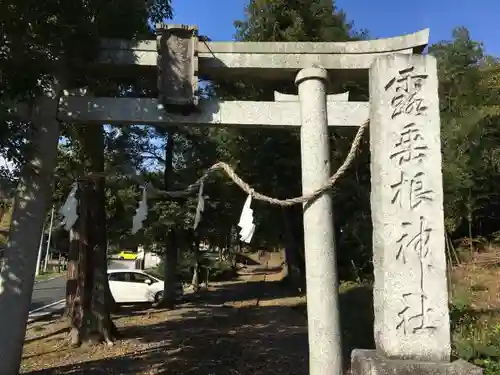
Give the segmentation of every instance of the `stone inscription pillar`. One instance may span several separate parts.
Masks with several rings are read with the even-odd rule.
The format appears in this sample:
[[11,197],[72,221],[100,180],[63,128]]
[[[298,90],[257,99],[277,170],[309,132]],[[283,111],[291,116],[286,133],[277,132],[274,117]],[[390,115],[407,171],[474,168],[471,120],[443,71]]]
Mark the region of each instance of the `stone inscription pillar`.
[[374,293],[375,328],[375,342],[380,353],[392,358],[432,361],[450,361],[450,337],[445,249],[441,148],[437,69],[435,57],[429,56],[396,54],[377,59],[370,71],[370,94],[371,112],[370,121],[371,175],[372,186],[371,205],[373,225],[373,258],[375,278]]

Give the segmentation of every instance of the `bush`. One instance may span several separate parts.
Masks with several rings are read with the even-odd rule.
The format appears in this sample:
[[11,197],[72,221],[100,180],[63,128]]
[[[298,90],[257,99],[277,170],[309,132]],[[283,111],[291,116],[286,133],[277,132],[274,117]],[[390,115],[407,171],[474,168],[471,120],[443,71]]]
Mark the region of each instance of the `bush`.
[[479,311],[472,309],[462,295],[462,298],[457,298],[450,307],[450,312],[452,336],[453,348],[454,355],[484,368],[484,375],[500,375],[500,324],[494,322],[490,319],[494,313],[487,311]]
[[[209,277],[209,281],[218,281],[234,279],[237,275],[236,269],[230,264],[226,262],[216,261],[213,262],[209,261],[200,262],[201,269],[200,282],[204,282],[206,277],[204,269],[208,268],[210,270]],[[178,275],[183,282],[190,283],[192,279],[195,264],[193,259],[184,258],[179,262]],[[148,271],[153,275],[159,278],[163,279],[164,269],[164,264],[162,260],[158,266]]]
[[235,268],[230,264],[223,262],[218,261],[214,263],[210,269],[210,273],[209,280],[216,281],[229,280],[233,279],[237,277],[237,272]]

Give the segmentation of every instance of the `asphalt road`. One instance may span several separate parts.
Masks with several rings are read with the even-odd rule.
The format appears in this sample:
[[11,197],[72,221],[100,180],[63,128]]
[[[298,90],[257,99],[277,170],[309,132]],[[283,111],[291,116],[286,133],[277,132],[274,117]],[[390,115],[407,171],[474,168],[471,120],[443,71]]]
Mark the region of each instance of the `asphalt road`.
[[34,286],[30,308],[30,311],[61,300],[65,298],[66,278],[64,277],[60,277],[55,279],[37,282]]
[[[66,278],[63,276],[55,279],[37,282],[34,286],[30,308],[31,311],[61,300],[65,299]],[[108,268],[111,269],[134,269],[135,261],[119,260],[112,260]]]
[[135,261],[133,260],[125,260],[114,259],[110,260],[108,265],[108,269],[135,269]]

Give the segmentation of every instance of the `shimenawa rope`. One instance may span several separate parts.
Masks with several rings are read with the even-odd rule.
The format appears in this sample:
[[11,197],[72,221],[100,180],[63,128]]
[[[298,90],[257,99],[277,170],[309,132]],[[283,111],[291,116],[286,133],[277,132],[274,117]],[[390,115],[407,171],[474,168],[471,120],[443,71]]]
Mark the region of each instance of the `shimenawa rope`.
[[[325,185],[309,194],[297,197],[285,199],[279,199],[271,197],[255,191],[250,185],[240,178],[231,166],[224,162],[218,162],[210,167],[196,182],[190,185],[186,189],[179,191],[165,191],[157,189],[146,183],[147,189],[152,190],[155,194],[173,197],[186,195],[193,191],[215,171],[220,170],[224,171],[229,178],[246,193],[252,196],[253,199],[262,201],[283,207],[291,206],[297,204],[304,203],[317,198],[325,192],[331,189],[339,178],[343,175],[350,166],[355,157],[365,131],[369,124],[368,120],[359,127],[359,128],[354,138],[347,156],[343,163],[335,173],[329,179]],[[91,173],[85,178],[94,178],[105,177],[106,175],[102,173]],[[145,183],[142,181],[138,181],[141,185]],[[134,177],[137,181],[138,176]]]
[[336,182],[346,171],[352,163],[355,157],[365,131],[369,124],[368,120],[359,127],[359,129],[354,138],[347,156],[343,163],[335,173],[335,174],[330,177],[326,185],[308,194],[297,197],[285,199],[279,199],[268,196],[255,191],[251,186],[241,179],[233,169],[227,164],[223,162],[219,162],[210,167],[204,175],[193,184],[187,187],[185,191],[189,191],[200,185],[199,184],[203,181],[213,172],[217,170],[223,170],[232,181],[246,193],[252,196],[253,199],[284,207],[307,202],[318,197],[328,190],[331,189]]

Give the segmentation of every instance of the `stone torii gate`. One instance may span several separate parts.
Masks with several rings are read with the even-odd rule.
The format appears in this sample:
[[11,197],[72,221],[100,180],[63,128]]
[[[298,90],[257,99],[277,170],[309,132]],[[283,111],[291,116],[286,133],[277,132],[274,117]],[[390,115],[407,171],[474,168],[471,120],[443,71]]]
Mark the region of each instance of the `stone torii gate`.
[[[443,217],[436,64],[431,56],[417,56],[428,44],[429,30],[388,39],[335,43],[289,42],[207,42],[199,40],[196,27],[177,25],[159,25],[158,40],[133,41],[103,40],[99,67],[115,74],[135,74],[158,79],[159,98],[110,98],[67,96],[61,97],[56,111],[53,98],[42,110],[46,119],[57,112],[57,118],[66,122],[136,124],[169,126],[181,123],[196,126],[301,127],[302,188],[304,196],[326,185],[331,174],[329,157],[328,126],[359,126],[371,118],[372,184],[372,219],[374,224],[375,308],[375,339],[378,351],[354,351],[353,368],[356,374],[411,373],[474,373],[462,363],[450,362],[450,337],[448,317]],[[328,193],[304,205],[304,240],[305,244],[310,375],[341,375],[343,371],[338,305],[338,286],[334,240],[332,201]],[[299,96],[276,94],[274,102],[199,100],[196,96],[198,76],[208,78],[246,76],[251,75],[283,80],[295,79]],[[355,77],[370,70],[370,102],[348,102],[346,95],[326,96],[344,76]],[[395,254],[407,253],[404,265],[395,265]],[[426,277],[433,281],[435,291],[428,291],[422,286]],[[420,222],[420,238],[410,231],[412,222]],[[187,115],[178,114],[178,107],[191,109]],[[55,146],[56,133],[47,143]],[[394,197],[400,198],[400,205],[394,204]],[[415,211],[416,206],[427,207],[422,211]],[[416,160],[418,167],[407,164]],[[430,178],[427,186],[423,178]],[[392,153],[391,147],[400,148]],[[426,318],[433,311],[433,318]]]
[[[328,126],[359,126],[369,119],[369,104],[365,102],[348,102],[346,97],[332,97],[326,100],[330,82],[338,81],[346,74],[353,76],[365,74],[377,57],[396,53],[409,54],[421,52],[427,46],[429,31],[425,30],[410,35],[380,40],[340,43],[301,43],[206,42],[198,40],[196,27],[177,25],[160,25],[157,41],[141,41],[137,43],[109,40],[104,42],[100,63],[111,65],[113,70],[127,72],[133,69],[146,76],[158,75],[159,99],[65,97],[58,118],[67,122],[130,123],[161,125],[188,124],[198,126],[301,127],[302,190],[304,195],[312,192],[326,184],[331,174],[328,134]],[[340,329],[338,311],[338,286],[331,196],[325,194],[304,206],[304,243],[305,247],[310,365],[310,375],[341,374],[343,370]],[[250,76],[295,80],[298,87],[298,96],[275,94],[275,102],[231,101],[198,101],[196,94],[198,75],[207,78]],[[186,116],[164,110],[179,106],[196,106],[197,110]]]

